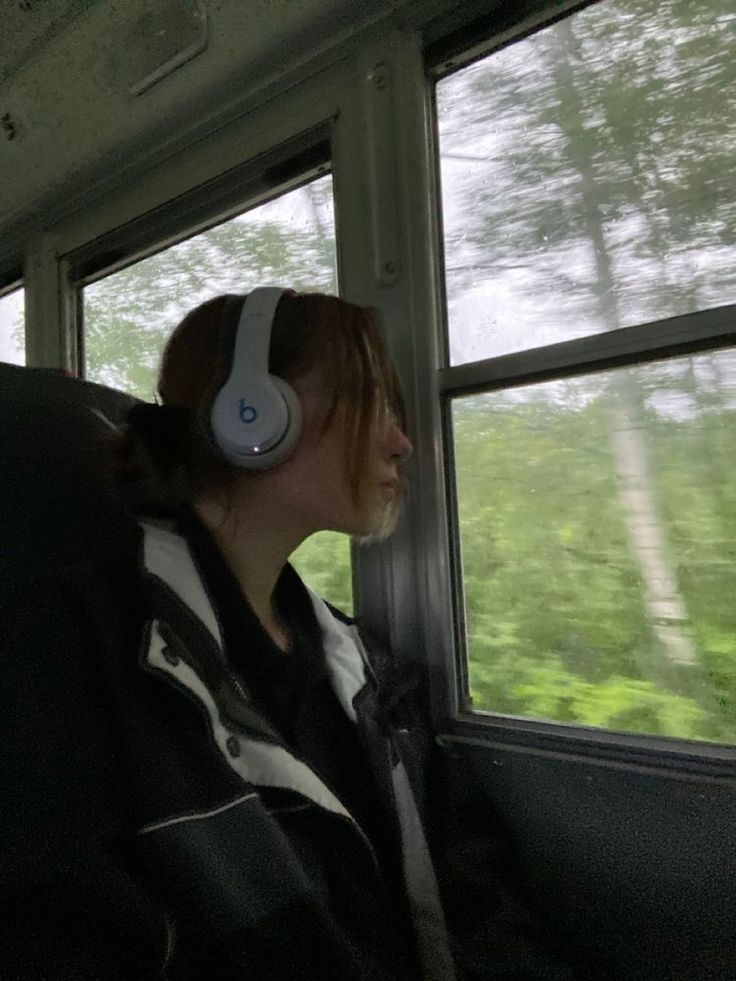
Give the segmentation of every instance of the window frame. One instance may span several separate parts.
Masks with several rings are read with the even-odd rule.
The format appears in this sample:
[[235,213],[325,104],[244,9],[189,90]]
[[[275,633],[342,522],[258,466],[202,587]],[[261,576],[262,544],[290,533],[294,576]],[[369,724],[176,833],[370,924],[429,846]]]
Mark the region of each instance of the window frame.
[[0,274],[0,299],[20,289],[24,288],[24,280],[21,268],[12,268],[7,270],[4,274]]
[[601,0],[564,3],[555,7],[531,2],[540,8],[520,23],[513,13],[502,8],[424,47],[424,56],[434,208],[434,251],[439,298],[438,325],[442,332],[438,345],[441,358],[435,366],[435,398],[439,411],[442,446],[442,487],[440,493],[445,503],[446,566],[442,572],[447,596],[451,596],[452,654],[445,659],[445,677],[452,680],[453,696],[441,692],[434,697],[435,712],[443,717],[439,744],[498,745],[546,755],[580,756],[625,766],[640,765],[718,778],[735,774],[736,746],[672,737],[665,737],[473,710],[469,707],[469,669],[466,635],[463,574],[451,411],[453,398],[568,377],[578,377],[604,369],[652,363],[666,358],[736,348],[736,303],[729,304],[463,364],[450,365],[443,228],[437,86],[441,80]]

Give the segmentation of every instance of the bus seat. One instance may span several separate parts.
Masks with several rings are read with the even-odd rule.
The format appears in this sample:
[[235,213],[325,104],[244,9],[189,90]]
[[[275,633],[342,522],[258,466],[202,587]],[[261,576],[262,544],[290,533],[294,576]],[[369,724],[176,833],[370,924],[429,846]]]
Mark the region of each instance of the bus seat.
[[76,555],[105,555],[125,542],[134,542],[130,532],[135,527],[133,515],[125,506],[104,466],[101,443],[107,426],[94,410],[116,424],[135,400],[129,395],[50,370],[0,364],[0,560],[11,568],[23,559],[72,561]]

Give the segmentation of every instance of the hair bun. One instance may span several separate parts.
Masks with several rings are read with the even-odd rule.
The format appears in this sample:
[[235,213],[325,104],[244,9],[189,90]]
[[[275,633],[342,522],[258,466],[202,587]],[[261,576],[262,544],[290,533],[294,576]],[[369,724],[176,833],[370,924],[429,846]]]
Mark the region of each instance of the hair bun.
[[126,416],[125,422],[128,435],[139,439],[146,447],[155,464],[165,473],[185,463],[191,419],[191,410],[186,406],[139,402],[132,406]]
[[142,435],[146,435],[161,431],[162,427],[170,427],[183,424],[189,413],[188,409],[182,406],[172,405],[163,405],[155,403],[138,402],[131,407],[126,415],[125,422],[129,427]]

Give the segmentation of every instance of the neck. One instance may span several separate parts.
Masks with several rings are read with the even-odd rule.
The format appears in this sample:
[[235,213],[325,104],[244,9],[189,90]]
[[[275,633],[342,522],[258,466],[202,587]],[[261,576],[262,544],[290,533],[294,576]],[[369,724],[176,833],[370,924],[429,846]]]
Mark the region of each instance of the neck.
[[211,533],[255,614],[276,643],[284,649],[288,646],[288,634],[278,619],[275,608],[274,594],[277,581],[290,555],[307,536],[309,532],[301,528],[263,495],[248,493],[246,501],[234,500],[229,506],[214,496],[204,495],[195,500],[194,510]]

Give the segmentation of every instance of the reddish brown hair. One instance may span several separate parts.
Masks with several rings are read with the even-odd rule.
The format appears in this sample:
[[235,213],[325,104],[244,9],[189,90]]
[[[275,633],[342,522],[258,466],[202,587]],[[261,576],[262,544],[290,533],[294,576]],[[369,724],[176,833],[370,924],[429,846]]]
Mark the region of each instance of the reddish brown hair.
[[[385,411],[394,413],[403,429],[405,422],[404,402],[395,369],[380,331],[376,312],[328,294],[286,292],[280,301],[273,322],[269,359],[269,372],[290,382],[311,369],[321,367],[331,397],[324,428],[331,423],[339,411],[346,427],[346,469],[353,500],[359,504],[368,459],[365,450],[373,428]],[[169,440],[154,438],[132,425],[117,444],[115,466],[121,476],[136,476],[148,472],[170,483],[173,473],[183,471],[192,493],[227,489],[240,471],[225,460],[213,444],[209,427],[209,411],[215,396],[228,375],[236,325],[224,315],[228,298],[220,295],[200,305],[185,316],[169,338],[163,352],[157,388],[162,405],[183,410],[159,414],[163,425],[176,427]]]

